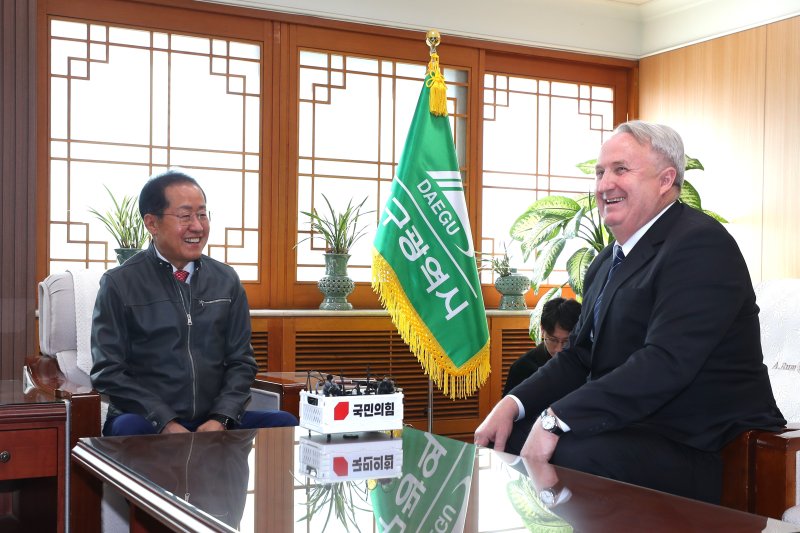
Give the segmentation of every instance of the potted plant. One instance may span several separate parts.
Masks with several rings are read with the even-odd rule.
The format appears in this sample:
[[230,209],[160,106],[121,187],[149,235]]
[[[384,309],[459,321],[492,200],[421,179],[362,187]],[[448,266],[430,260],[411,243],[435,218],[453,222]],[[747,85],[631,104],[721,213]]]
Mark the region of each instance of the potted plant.
[[504,250],[502,255],[493,255],[477,252],[479,270],[492,270],[497,276],[494,282],[495,287],[501,295],[499,310],[510,310],[527,309],[524,295],[530,289],[531,283],[529,278],[517,272],[516,268],[510,266],[510,259],[507,248],[504,243]]
[[89,212],[104,224],[106,228],[119,245],[115,250],[120,265],[140,251],[149,235],[138,210],[138,198],[125,195],[119,202],[108,187],[104,186],[112,201],[114,207],[102,213],[93,208],[89,208]]
[[327,198],[324,194],[322,196],[327,206],[327,212],[321,214],[314,208],[311,212],[301,211],[302,214],[308,217],[312,235],[301,240],[298,244],[312,238],[315,233],[320,234],[326,242],[325,265],[325,276],[319,280],[318,287],[325,297],[319,308],[325,310],[350,310],[353,306],[345,299],[354,290],[355,284],[347,275],[347,264],[350,257],[349,250],[366,232],[366,226],[358,226],[359,218],[374,211],[361,211],[368,198],[366,197],[359,203],[354,205],[351,199],[346,208],[340,212],[336,212]]
[[[582,240],[585,245],[580,248],[569,257],[566,264],[568,281],[578,300],[582,300],[585,274],[596,255],[613,241],[612,235],[601,220],[594,195],[590,192],[577,198],[553,195],[539,199],[517,218],[510,231],[511,237],[520,242],[525,262],[534,254],[535,260],[531,283],[535,293],[550,274],[567,243],[574,239]],[[699,193],[688,181],[684,180],[679,201],[704,212],[723,223],[727,221],[718,214],[702,208]],[[544,304],[560,292],[565,283],[547,291],[540,299],[532,314],[530,333],[532,339],[538,343],[539,318]],[[595,174],[596,158],[576,165],[584,174]],[[687,156],[685,170],[705,170],[700,161]]]

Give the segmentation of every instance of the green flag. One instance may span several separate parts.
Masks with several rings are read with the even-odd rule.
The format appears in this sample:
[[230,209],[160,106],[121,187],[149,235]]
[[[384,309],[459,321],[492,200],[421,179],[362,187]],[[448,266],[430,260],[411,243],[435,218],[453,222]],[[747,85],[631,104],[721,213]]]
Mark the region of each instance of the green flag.
[[475,392],[487,379],[489,372],[489,335],[461,178],[448,116],[435,116],[429,109],[430,85],[441,81],[437,63],[435,73],[430,70],[421,92],[390,194],[381,216],[373,251],[372,284],[402,337],[432,380],[450,398],[465,397]]

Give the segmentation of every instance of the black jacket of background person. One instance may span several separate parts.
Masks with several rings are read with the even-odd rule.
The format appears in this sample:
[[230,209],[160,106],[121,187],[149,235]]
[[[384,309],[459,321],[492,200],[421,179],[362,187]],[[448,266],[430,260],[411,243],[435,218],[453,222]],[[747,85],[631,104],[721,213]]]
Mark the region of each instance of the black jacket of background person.
[[569,425],[576,437],[601,433],[635,425],[700,450],[717,451],[743,431],[752,428],[777,430],[786,423],[775,402],[762,353],[758,312],[753,287],[744,259],[735,241],[718,221],[684,204],[675,203],[648,230],[618,268],[605,291],[599,313],[599,323],[592,342],[592,311],[610,267],[611,245],[600,253],[586,274],[584,306],[579,320],[570,337],[570,346],[511,392],[524,403],[526,418],[536,417],[548,406]]
[[189,284],[176,281],[170,263],[159,259],[152,244],[148,250],[139,253],[120,266],[106,272],[101,279],[93,316],[91,348],[93,359],[91,378],[94,388],[110,397],[109,417],[129,413],[143,416],[160,432],[167,423],[176,418],[186,421],[205,421],[212,412],[229,417],[239,422],[250,397],[250,387],[258,370],[250,343],[251,331],[249,310],[246,295],[237,275],[231,267],[204,255],[195,262],[195,270]]
[[534,373],[551,359],[551,357],[543,341],[536,347],[528,351],[524,354],[511,365],[503,391],[503,396],[507,395],[510,391]]

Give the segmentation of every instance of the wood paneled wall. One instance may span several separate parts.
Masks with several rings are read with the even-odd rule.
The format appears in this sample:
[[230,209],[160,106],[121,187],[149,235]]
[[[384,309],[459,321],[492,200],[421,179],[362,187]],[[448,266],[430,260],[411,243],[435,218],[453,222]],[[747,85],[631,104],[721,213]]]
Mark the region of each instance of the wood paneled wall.
[[767,26],[767,46],[764,139],[764,170],[762,238],[763,279],[790,277],[800,277],[800,246],[798,242],[798,228],[800,224],[800,72],[800,16]]
[[795,68],[800,58],[800,17],[772,24],[642,59],[640,63],[640,118],[671,124],[684,138],[687,153],[703,161],[706,171],[686,175],[700,193],[705,207],[724,215],[731,223],[728,228],[740,244],[754,281],[800,276],[796,229],[800,223],[800,170],[798,148],[800,141],[800,77]]
[[19,379],[25,356],[34,350],[35,331],[34,312],[36,304],[35,275],[35,222],[34,218],[36,201],[35,178],[35,104],[36,94],[35,71],[35,40],[36,0],[3,0],[0,6],[0,99],[2,106],[0,119],[0,379]]

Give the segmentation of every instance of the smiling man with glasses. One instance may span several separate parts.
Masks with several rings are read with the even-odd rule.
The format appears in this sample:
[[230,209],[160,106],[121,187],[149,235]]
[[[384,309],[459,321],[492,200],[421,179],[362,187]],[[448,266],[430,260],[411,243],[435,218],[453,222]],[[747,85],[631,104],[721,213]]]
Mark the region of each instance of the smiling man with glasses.
[[544,340],[538,346],[528,351],[513,363],[509,370],[507,380],[503,390],[503,397],[515,387],[533,374],[559,352],[568,347],[570,333],[577,322],[581,311],[581,304],[573,299],[559,298],[550,299],[543,307],[540,323],[540,336]]
[[103,435],[112,436],[296,425],[297,421],[293,415],[280,411],[245,411],[257,367],[250,342],[251,332],[249,309],[245,292],[233,268],[202,254],[209,238],[210,222],[204,191],[192,177],[176,169],[150,178],[140,193],[139,210],[152,240],[150,247],[103,275],[94,310],[91,345],[93,362],[91,377],[94,388],[111,399]]

